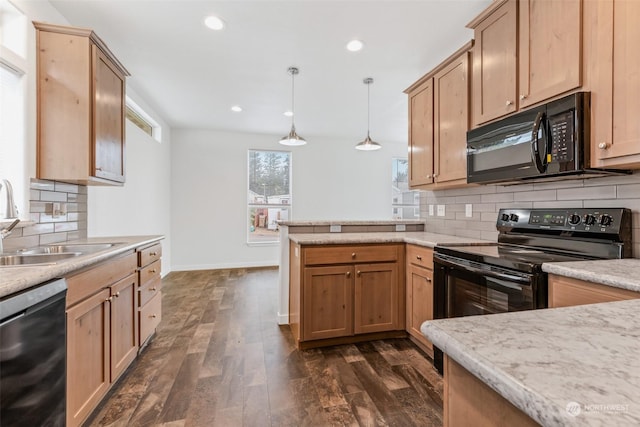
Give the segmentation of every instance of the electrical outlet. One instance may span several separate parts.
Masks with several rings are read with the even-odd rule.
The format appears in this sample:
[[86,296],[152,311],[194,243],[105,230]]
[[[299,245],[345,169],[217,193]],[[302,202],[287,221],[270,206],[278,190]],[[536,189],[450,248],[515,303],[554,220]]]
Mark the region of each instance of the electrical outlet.
[[330,232],[333,233],[340,233],[341,231],[341,225],[330,225]]
[[406,231],[406,225],[404,224],[396,224],[395,229],[395,231],[399,232]]
[[465,217],[472,217],[473,215],[473,213],[472,204],[466,204],[465,207]]
[[431,203],[429,206],[428,204],[429,216],[434,216],[434,207]]
[[437,205],[437,216],[445,216],[445,205]]

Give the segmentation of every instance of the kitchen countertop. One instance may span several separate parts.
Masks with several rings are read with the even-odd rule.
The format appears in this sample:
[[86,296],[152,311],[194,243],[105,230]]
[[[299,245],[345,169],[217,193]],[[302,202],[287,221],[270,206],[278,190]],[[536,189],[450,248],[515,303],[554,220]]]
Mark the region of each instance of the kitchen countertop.
[[640,300],[623,301],[570,307],[427,321],[421,327],[421,332],[446,354],[536,421],[546,426],[635,426],[640,425],[640,333]]
[[294,242],[303,245],[349,244],[388,243],[408,243],[432,248],[439,244],[472,244],[476,243],[481,244],[492,243],[491,241],[461,237],[420,231],[418,232],[374,232],[352,233],[310,233],[290,234],[289,239]]
[[279,225],[290,226],[312,226],[335,225],[385,225],[408,224],[424,225],[424,221],[420,220],[323,220],[319,221],[313,220],[299,220],[295,221],[281,220],[276,221]]
[[100,251],[67,259],[50,264],[15,266],[0,266],[0,298],[20,291],[55,278],[60,278],[72,272],[99,262],[138,247],[153,243],[162,240],[164,236],[155,235],[153,236],[131,236],[109,237],[97,237],[58,243],[62,244],[114,243],[113,247]]
[[633,258],[623,259],[584,261],[555,263],[547,263],[542,265],[542,269],[546,272],[568,277],[602,284],[614,287],[640,292],[640,259]]

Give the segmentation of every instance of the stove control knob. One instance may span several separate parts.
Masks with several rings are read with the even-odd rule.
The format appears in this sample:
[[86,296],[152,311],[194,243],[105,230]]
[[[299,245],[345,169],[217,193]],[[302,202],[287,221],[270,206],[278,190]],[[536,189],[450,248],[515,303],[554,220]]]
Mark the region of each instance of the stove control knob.
[[594,216],[590,214],[586,214],[583,219],[584,224],[589,226],[595,224],[595,220],[596,220]]
[[575,225],[579,224],[581,219],[580,216],[574,213],[574,214],[569,215],[568,221],[570,225]]
[[503,213],[501,216],[501,220],[504,221],[509,221],[509,214]]
[[604,214],[600,217],[599,224],[602,226],[608,226],[612,224],[613,220],[614,219],[610,216],[606,214]]
[[509,219],[512,221],[517,222],[519,218],[518,215],[514,214],[510,214]]

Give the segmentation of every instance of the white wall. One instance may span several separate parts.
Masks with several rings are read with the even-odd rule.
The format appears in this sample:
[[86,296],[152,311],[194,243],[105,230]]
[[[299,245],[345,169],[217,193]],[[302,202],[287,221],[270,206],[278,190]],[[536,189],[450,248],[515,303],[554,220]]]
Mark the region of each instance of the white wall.
[[[173,270],[184,270],[253,266],[278,265],[279,246],[247,246],[247,150],[252,149],[288,150],[276,142],[280,136],[221,132],[217,131],[174,129],[172,135],[172,201],[171,224],[173,247]],[[293,199],[292,220],[315,219],[391,219],[391,158],[407,156],[406,144],[384,144],[381,150],[374,152],[360,152],[353,148],[358,141],[339,141],[305,135],[309,143],[305,146],[291,148],[293,173]]]
[[170,219],[171,203],[171,132],[168,125],[129,87],[126,94],[162,127],[162,139],[160,143],[127,120],[126,125],[126,184],[122,187],[88,187],[88,236],[164,235],[163,247],[162,272],[163,276],[170,272],[172,263]]

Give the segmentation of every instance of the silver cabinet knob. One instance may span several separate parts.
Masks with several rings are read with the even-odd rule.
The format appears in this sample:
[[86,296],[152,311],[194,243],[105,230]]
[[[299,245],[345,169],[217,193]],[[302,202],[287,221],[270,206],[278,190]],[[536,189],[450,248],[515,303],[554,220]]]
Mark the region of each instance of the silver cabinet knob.
[[422,260],[422,256],[418,255],[416,258],[419,260]]
[[527,97],[527,95],[523,94],[520,95],[520,100],[525,100]]
[[610,146],[611,145],[607,142],[602,142],[598,144],[598,148],[604,150],[608,149]]
[[509,100],[506,101],[506,106],[510,106],[513,105],[513,101]]

